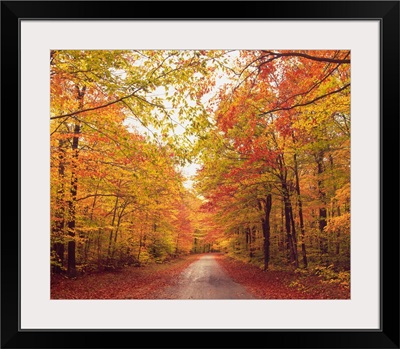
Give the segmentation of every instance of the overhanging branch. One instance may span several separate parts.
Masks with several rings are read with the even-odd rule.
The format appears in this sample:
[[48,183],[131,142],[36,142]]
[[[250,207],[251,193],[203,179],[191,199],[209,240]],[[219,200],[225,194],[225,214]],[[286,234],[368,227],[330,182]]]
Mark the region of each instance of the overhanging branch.
[[330,92],[326,94],[320,96],[310,101],[303,103],[296,104],[289,107],[282,107],[273,109],[263,113],[259,114],[259,116],[263,116],[277,111],[285,111],[290,110],[295,108],[309,105],[314,103],[317,101],[327,97],[330,95],[341,92],[350,86],[350,82],[342,87],[336,90]]
[[142,89],[142,87],[137,89],[132,93],[126,96],[122,97],[110,102],[96,107],[88,108],[80,110],[74,112],[56,116],[50,117],[51,120],[53,120],[77,115],[86,112],[100,109],[105,108],[109,106],[125,100],[134,96],[138,91]]
[[301,57],[312,60],[322,62],[335,63],[344,64],[348,64],[352,61],[349,59],[342,59],[332,58],[317,56],[313,56],[308,54],[296,52],[293,52],[281,53],[269,51],[265,51],[265,54],[266,52],[268,57],[268,55],[272,55],[275,57],[273,58],[286,57]]

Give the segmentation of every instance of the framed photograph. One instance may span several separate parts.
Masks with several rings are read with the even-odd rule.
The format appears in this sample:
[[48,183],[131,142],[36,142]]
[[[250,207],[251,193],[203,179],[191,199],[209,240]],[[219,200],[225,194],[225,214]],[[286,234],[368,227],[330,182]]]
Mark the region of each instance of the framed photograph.
[[[398,1],[340,1],[178,2],[126,1],[118,2],[1,1],[2,90],[2,187],[1,346],[5,348],[179,348],[183,347],[372,348],[399,348],[399,228],[398,224],[399,8]],[[223,345],[210,341],[211,331]]]

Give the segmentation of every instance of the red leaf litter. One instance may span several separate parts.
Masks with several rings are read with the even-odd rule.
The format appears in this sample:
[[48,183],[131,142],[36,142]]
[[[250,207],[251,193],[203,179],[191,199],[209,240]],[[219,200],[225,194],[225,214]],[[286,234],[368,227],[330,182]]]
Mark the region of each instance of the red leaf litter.
[[51,299],[152,299],[157,298],[157,294],[165,287],[174,284],[182,271],[201,256],[199,255],[191,255],[185,257],[179,258],[164,264],[155,264],[143,267],[129,267],[117,272],[107,272],[85,275],[76,279],[68,279],[61,275],[52,275],[51,282]]
[[[164,264],[155,264],[144,267],[129,267],[117,272],[105,272],[82,276],[75,279],[69,279],[61,275],[51,275],[51,299],[156,299],[165,287],[173,285],[177,282],[179,275],[192,263],[202,256],[198,254],[179,258]],[[330,282],[319,276],[285,271],[262,271],[258,267],[235,260],[221,254],[216,254],[215,258],[234,281],[244,286],[255,298],[262,299],[350,299],[350,288],[340,284]]]
[[288,271],[263,271],[257,267],[222,255],[219,255],[216,259],[234,281],[241,284],[251,293],[257,298],[262,299],[350,299],[350,288],[338,284],[330,283],[318,276],[314,275],[301,275]]

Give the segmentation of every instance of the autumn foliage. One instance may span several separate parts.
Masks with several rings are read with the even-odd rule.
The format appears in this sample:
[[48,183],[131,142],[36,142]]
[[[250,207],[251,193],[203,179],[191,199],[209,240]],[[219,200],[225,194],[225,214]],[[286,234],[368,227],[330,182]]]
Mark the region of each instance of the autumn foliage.
[[[142,265],[151,262],[161,262],[172,257],[188,253],[192,248],[193,237],[191,204],[198,199],[183,187],[184,179],[178,168],[180,148],[176,146],[177,141],[172,132],[175,127],[167,107],[187,104],[186,98],[176,96],[176,92],[192,80],[198,80],[192,75],[202,70],[198,62],[173,52],[95,51],[51,51],[51,229],[52,263],[54,271],[66,271],[71,277],[80,272],[95,270],[114,269],[127,265]],[[147,136],[137,131],[138,125],[149,132]],[[163,92],[165,97],[162,102],[154,91]],[[165,90],[169,87],[175,90],[170,93]],[[168,133],[169,140],[163,140]],[[197,109],[192,107],[193,115]]]
[[221,247],[237,258],[257,264],[263,268],[290,266],[294,268],[321,265],[325,267],[333,266],[337,270],[349,270],[350,259],[350,51],[241,51],[235,62],[236,83],[226,84],[215,98],[214,124],[207,138],[201,141],[198,150],[203,166],[198,175],[198,191],[207,199],[204,208],[213,214],[216,224],[224,229],[219,241]]
[[[296,50],[208,51],[204,50],[108,51],[55,50],[50,53],[51,101],[50,129],[51,183],[51,271],[73,277],[83,272],[120,269],[125,266],[158,263],[192,252],[221,251],[266,270],[308,268],[340,273],[350,270],[350,52],[343,50]],[[192,187],[187,185],[183,169],[191,163],[200,166]]]

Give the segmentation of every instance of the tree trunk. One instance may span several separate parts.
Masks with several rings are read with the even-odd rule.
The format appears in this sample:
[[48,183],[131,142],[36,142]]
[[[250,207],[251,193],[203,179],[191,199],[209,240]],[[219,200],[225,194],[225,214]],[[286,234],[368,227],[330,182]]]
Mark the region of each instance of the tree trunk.
[[282,181],[282,186],[284,203],[285,223],[285,227],[287,236],[287,240],[289,253],[290,261],[296,268],[299,266],[298,259],[297,247],[295,235],[295,231],[292,231],[292,209],[286,181]]
[[301,194],[300,188],[300,184],[298,170],[297,156],[298,155],[294,154],[294,168],[296,184],[296,188],[298,205],[298,210],[300,223],[301,239],[301,243],[302,255],[304,269],[308,267],[307,255],[306,253],[305,236],[304,221],[303,214]]
[[75,123],[74,128],[74,135],[72,145],[73,155],[72,164],[71,181],[71,185],[70,192],[71,198],[68,203],[69,213],[68,230],[68,234],[71,238],[68,242],[68,274],[71,278],[76,276],[76,255],[75,257],[76,249],[75,235],[76,219],[76,203],[78,184],[78,178],[76,173],[76,169],[78,165],[78,160],[79,152],[78,147],[79,141],[80,127],[80,123]]
[[[333,188],[335,193],[336,193],[337,187],[336,180],[334,172],[334,163],[332,154],[330,154],[329,157],[331,170],[333,182]],[[336,236],[336,240],[335,251],[336,255],[339,255],[340,253],[340,230],[338,230]],[[335,209],[337,202],[336,200],[333,201],[332,210],[332,217],[334,217],[335,213]],[[337,205],[337,215],[339,218],[341,214],[340,211],[340,207],[341,206]]]
[[111,257],[113,260],[116,247],[117,240],[120,227],[121,221],[121,219],[125,210],[128,205],[128,203],[126,202],[124,202],[120,211],[118,215],[117,225],[116,228],[114,236],[114,246],[112,250],[112,255]]
[[146,211],[146,218],[144,224],[142,222],[140,230],[140,235],[139,248],[137,258],[139,265],[140,263],[140,258],[142,247],[146,247],[146,227],[148,223],[148,214]]
[[321,175],[324,171],[323,161],[324,155],[324,151],[319,151],[316,157],[317,164],[318,182],[317,180],[320,200],[323,206],[319,208],[319,220],[320,242],[320,249],[322,254],[328,254],[328,245],[324,230],[327,224],[326,196],[325,190],[324,189],[323,180],[321,179]]
[[[280,225],[281,242],[279,248],[280,246],[280,251],[285,251],[285,241],[287,241],[287,237],[285,236],[285,232],[284,225],[285,227],[284,220],[284,212],[285,214],[284,207],[284,201],[282,197],[281,204],[281,227]],[[287,248],[286,249],[287,251]]]
[[280,169],[280,173],[278,177],[280,179],[284,206],[285,226],[287,238],[287,248],[289,252],[289,259],[291,264],[297,268],[299,266],[298,261],[297,247],[295,241],[296,241],[295,230],[292,231],[292,221],[291,223],[292,215],[292,210],[290,197],[289,190],[287,182],[287,169],[283,155],[282,154],[278,157],[278,161]]
[[142,245],[142,227],[141,225],[139,240],[139,246],[137,256],[138,263],[140,264],[140,257]]
[[[111,250],[113,238],[113,228],[111,228],[110,232],[108,248],[107,256],[107,260],[110,261],[111,257]],[[111,226],[114,227],[116,215],[118,204],[119,198],[117,194],[113,212],[113,216]]]
[[264,270],[268,270],[270,257],[270,214],[272,206],[272,195],[268,194],[263,204],[264,216],[262,219],[263,240],[264,260]]
[[292,235],[293,243],[297,261],[296,260],[295,264],[297,268],[299,266],[298,259],[298,245],[296,228],[295,223],[293,212],[293,208],[291,204],[290,207],[290,218],[292,231]]
[[98,235],[97,248],[97,256],[98,270],[102,269],[101,268],[101,230],[99,227],[98,231]]
[[[68,203],[69,213],[68,230],[68,234],[70,237],[70,241],[68,241],[68,268],[67,272],[70,277],[76,277],[76,245],[75,238],[76,216],[76,203],[78,184],[78,178],[76,172],[78,164],[79,148],[78,150],[79,141],[79,137],[81,129],[80,123],[76,120],[74,127],[74,134],[72,144],[72,158],[71,185],[70,192],[71,198]],[[77,91],[77,98],[79,102],[79,108],[83,110],[83,101],[86,89],[85,85],[81,90],[78,86],[75,86]]]
[[58,158],[59,162],[58,166],[59,186],[57,192],[56,202],[55,223],[52,230],[52,237],[56,239],[56,241],[53,245],[53,250],[56,255],[57,261],[59,265],[54,266],[53,271],[56,273],[61,273],[64,263],[64,235],[65,219],[64,217],[65,213],[64,200],[65,188],[64,184],[65,172],[65,141],[60,139],[58,147]]
[[257,230],[256,226],[253,226],[250,231],[251,242],[250,251],[250,257],[253,259],[256,248],[256,242]]
[[[339,255],[340,253],[340,230],[338,230],[337,233],[336,250],[336,254]],[[337,209],[337,213],[339,217],[341,215],[340,211],[340,207],[338,205]]]
[[55,252],[57,259],[57,261],[58,265],[56,265],[53,267],[53,271],[56,273],[61,273],[62,271],[63,264],[64,260],[64,243],[60,242],[55,242],[53,245],[53,249]]

